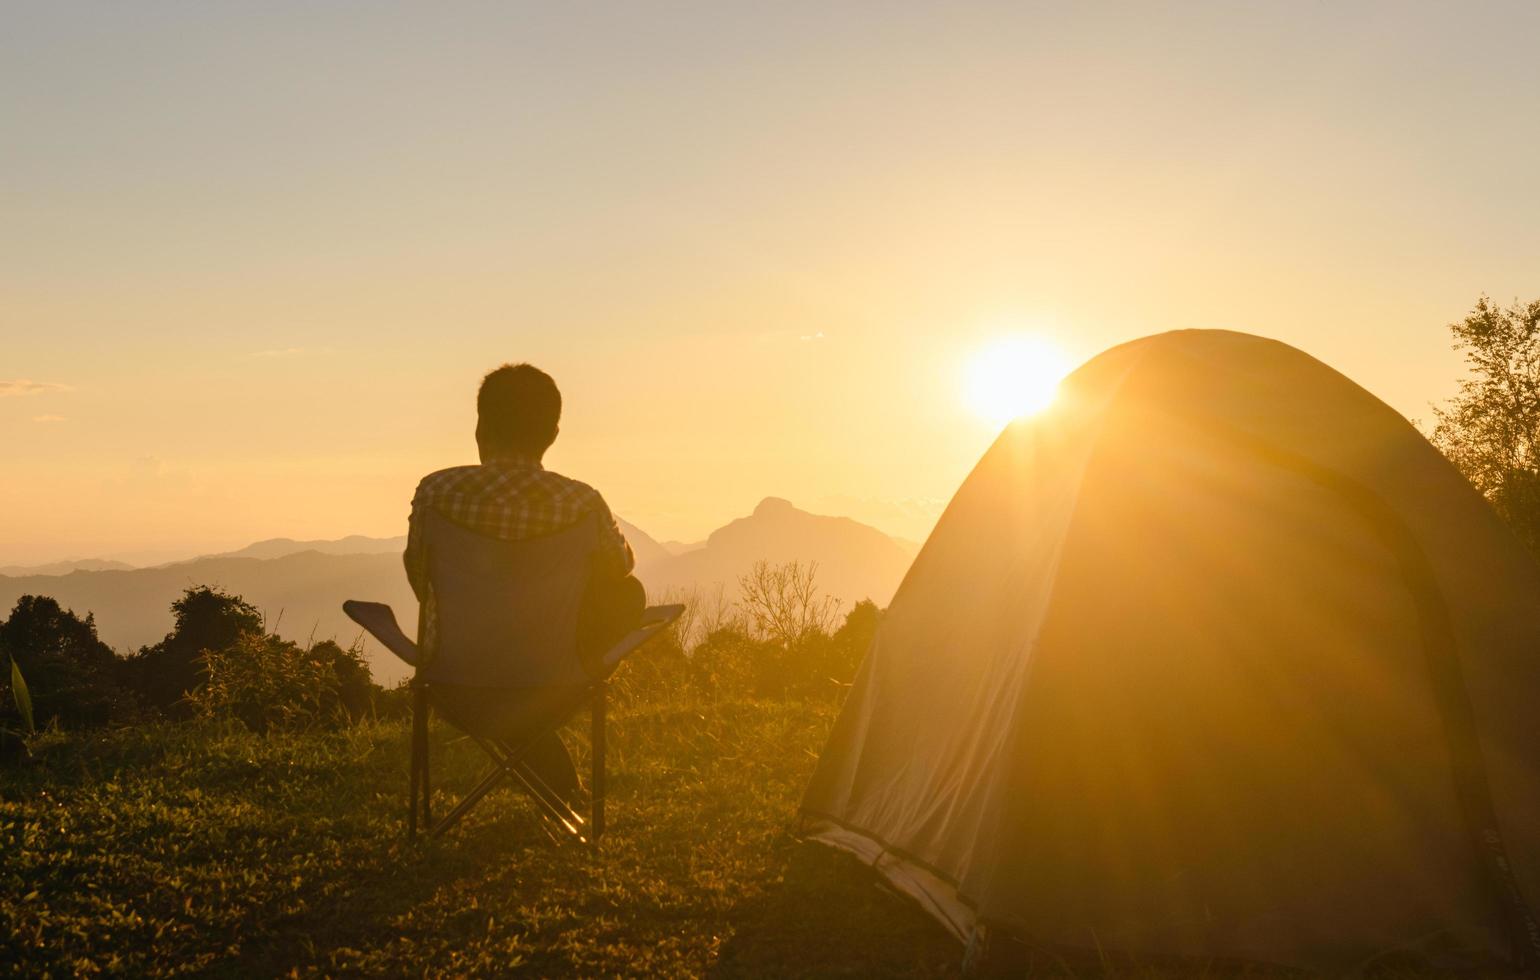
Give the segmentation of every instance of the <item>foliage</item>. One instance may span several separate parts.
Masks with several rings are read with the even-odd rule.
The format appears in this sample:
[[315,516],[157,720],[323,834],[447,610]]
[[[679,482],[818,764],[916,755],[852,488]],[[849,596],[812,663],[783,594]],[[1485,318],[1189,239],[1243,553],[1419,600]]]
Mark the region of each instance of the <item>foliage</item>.
[[200,657],[205,681],[186,696],[194,717],[211,720],[228,719],[238,721],[252,731],[262,733],[271,729],[302,729],[321,722],[326,703],[337,704],[336,679],[330,664],[289,642],[256,631],[240,634],[233,643],[218,649],[205,650]]
[[336,703],[343,717],[352,721],[359,721],[374,712],[377,695],[383,693],[380,687],[373,683],[371,672],[363,657],[359,643],[345,649],[332,640],[326,640],[312,646],[309,653],[330,667],[335,686]]
[[832,637],[835,658],[827,665],[833,676],[846,683],[852,680],[875,637],[884,612],[870,599],[863,599],[855,604],[847,615],[845,621]]
[[1443,409],[1434,408],[1436,424],[1431,438],[1533,551],[1540,555],[1540,301],[1500,308],[1483,296],[1465,320],[1450,325],[1455,350],[1462,352],[1472,375],[1461,382],[1459,394]]
[[794,561],[775,565],[762,560],[756,562],[749,573],[739,578],[740,602],[753,633],[759,638],[790,646],[814,634],[830,632],[837,614],[838,599],[819,594],[816,581],[817,563]]
[[10,662],[10,683],[14,704],[23,723],[25,732],[29,734],[35,732],[36,728],[32,702],[29,689],[18,663],[13,658]]
[[175,622],[172,632],[154,646],[144,648],[125,665],[125,674],[147,704],[175,717],[186,716],[190,711],[183,698],[205,681],[203,652],[226,650],[246,634],[263,634],[263,618],[259,611],[241,598],[208,586],[189,587],[172,606]]
[[[254,735],[237,726],[163,723],[97,733],[44,735],[36,744],[37,763],[0,784],[0,960],[12,974],[378,975],[692,976],[833,975],[943,976],[955,972],[961,948],[914,905],[878,889],[868,868],[789,834],[797,803],[836,711],[830,700],[702,702],[680,691],[668,701],[614,707],[610,720],[609,830],[600,859],[549,839],[528,799],[507,788],[493,793],[447,838],[413,847],[403,839],[409,725],[376,721],[338,730]],[[474,745],[435,723],[432,730],[435,787],[455,795],[471,787],[483,764]],[[585,718],[564,736],[586,772]]]
[[677,635],[658,640],[630,662],[615,684],[620,697],[641,701],[675,698],[681,690],[709,702],[742,698],[839,697],[850,683],[873,636],[881,613],[869,599],[854,605],[841,627],[831,635],[821,629],[807,631],[790,643],[756,635],[741,616],[715,620],[727,623],[705,634],[686,652]]
[[[89,614],[83,620],[48,596],[22,595],[0,628],[0,646],[30,685],[31,705],[37,723],[44,726],[55,723],[72,727],[99,726],[124,715],[132,701],[118,684],[115,676],[119,661],[111,649],[98,638],[95,623]],[[11,694],[0,696],[0,704],[8,705],[16,700]],[[15,716],[0,715],[0,725],[10,724]]]
[[204,651],[200,658],[206,681],[186,696],[195,717],[206,720],[234,720],[257,733],[336,725],[365,717],[372,711],[373,692],[377,690],[357,649],[344,649],[328,640],[306,649],[273,635],[247,631],[225,648]]
[[19,729],[0,723],[0,762],[9,762],[27,758],[28,754],[24,738],[34,733],[36,729],[30,693],[24,677],[17,662],[9,658],[9,683],[11,698],[21,724]]

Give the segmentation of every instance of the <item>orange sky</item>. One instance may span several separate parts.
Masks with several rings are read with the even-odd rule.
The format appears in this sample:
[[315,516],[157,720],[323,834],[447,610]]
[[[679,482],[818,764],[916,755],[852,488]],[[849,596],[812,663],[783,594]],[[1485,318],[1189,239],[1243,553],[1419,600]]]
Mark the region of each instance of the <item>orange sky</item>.
[[1443,328],[1485,291],[1502,301],[1540,296],[1540,133],[1539,6],[1525,5],[1281,4],[1147,5],[556,5],[38,5],[8,12],[0,46],[0,426],[0,564],[92,555],[149,560],[233,547],[261,537],[400,533],[416,477],[472,458],[473,391],[481,373],[504,360],[532,360],[557,376],[569,406],[550,465],[600,486],[616,510],[659,537],[696,538],[770,494],[918,538],[994,434],[962,390],[973,353],[1004,334],[1033,333],[1079,361],[1121,340],[1175,327],[1231,327],[1278,337],[1319,356],[1414,418],[1451,393],[1461,367]]

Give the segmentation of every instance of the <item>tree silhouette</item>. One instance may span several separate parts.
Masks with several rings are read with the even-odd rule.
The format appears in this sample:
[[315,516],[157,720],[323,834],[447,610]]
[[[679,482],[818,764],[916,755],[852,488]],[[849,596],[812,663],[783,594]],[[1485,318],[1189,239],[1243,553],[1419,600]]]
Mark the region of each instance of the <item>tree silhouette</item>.
[[204,680],[205,672],[200,658],[203,651],[227,649],[244,634],[263,634],[263,618],[256,608],[239,597],[208,586],[189,587],[172,605],[175,621],[174,630],[158,643],[142,649],[126,666],[133,685],[149,706],[178,715],[187,714],[182,698]]
[[1500,308],[1483,295],[1465,320],[1450,325],[1456,351],[1461,351],[1472,374],[1461,382],[1459,394],[1444,408],[1434,408],[1436,425],[1431,439],[1489,502],[1532,551],[1540,556],[1540,301]]
[[[41,726],[56,721],[68,728],[105,724],[125,699],[114,678],[119,661],[111,649],[98,638],[94,620],[89,614],[83,620],[49,596],[24,595],[17,602],[8,619],[0,624],[0,649],[19,666],[31,693],[35,722]],[[7,678],[0,681],[6,688],[0,704],[8,709],[13,702]]]

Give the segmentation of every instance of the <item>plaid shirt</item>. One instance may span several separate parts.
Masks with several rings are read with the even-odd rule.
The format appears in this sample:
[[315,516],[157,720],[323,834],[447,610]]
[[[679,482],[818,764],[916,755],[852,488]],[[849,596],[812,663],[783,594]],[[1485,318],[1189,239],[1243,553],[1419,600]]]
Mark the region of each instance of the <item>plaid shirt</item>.
[[410,583],[421,604],[419,637],[432,649],[434,609],[429,585],[424,527],[426,513],[431,510],[468,529],[505,540],[518,540],[550,533],[569,527],[591,513],[597,515],[600,534],[595,560],[595,574],[622,578],[635,566],[632,552],[601,494],[588,485],[544,469],[538,459],[512,456],[490,460],[483,464],[454,467],[432,473],[420,481],[413,498],[404,562]]

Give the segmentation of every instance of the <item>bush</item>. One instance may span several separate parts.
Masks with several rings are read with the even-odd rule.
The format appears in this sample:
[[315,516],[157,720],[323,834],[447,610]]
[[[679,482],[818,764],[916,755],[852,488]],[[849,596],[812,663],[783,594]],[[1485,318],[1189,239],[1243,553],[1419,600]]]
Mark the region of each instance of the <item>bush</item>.
[[[120,661],[109,647],[99,639],[93,618],[88,614],[83,620],[48,596],[21,596],[7,620],[0,624],[0,651],[18,665],[31,691],[34,717],[38,726],[56,724],[69,728],[98,727],[128,714],[133,701],[114,678]],[[17,722],[8,666],[0,679],[0,727],[15,728]]]
[[327,640],[314,645],[309,652],[312,656],[330,665],[335,680],[337,704],[348,720],[356,722],[375,713],[377,697],[384,691],[372,681],[372,675],[358,645],[343,649],[335,641]]
[[837,616],[838,600],[833,597],[819,594],[816,578],[817,564],[794,561],[776,565],[762,560],[755,563],[749,574],[739,577],[740,604],[755,635],[761,639],[772,640],[787,648],[813,635],[829,633]]
[[194,715],[201,719],[238,721],[254,732],[336,726],[369,713],[374,685],[356,651],[344,650],[328,640],[307,650],[275,636],[246,631],[223,649],[204,651],[199,659],[206,681],[186,697]]
[[749,608],[722,602],[721,591],[671,594],[664,601],[684,602],[686,611],[669,634],[655,641],[628,662],[615,680],[617,694],[628,701],[675,701],[688,696],[713,701],[740,697],[769,698],[838,696],[849,686],[875,634],[882,612],[870,599],[856,602],[832,636],[828,628],[836,621],[832,600],[817,594],[812,566],[795,563],[777,567],[760,563],[741,603]]
[[127,684],[136,691],[147,705],[174,716],[185,715],[190,709],[183,699],[205,681],[204,651],[224,651],[247,635],[263,635],[263,618],[259,611],[241,598],[207,586],[189,587],[171,606],[176,619],[172,632],[154,646],[144,648],[124,663],[123,672]]

